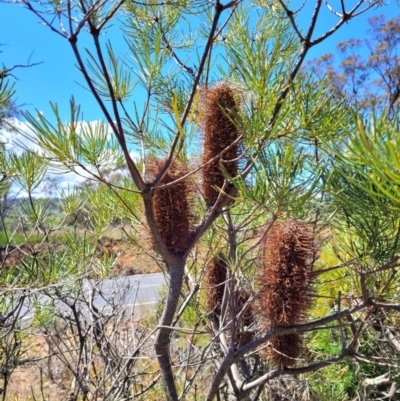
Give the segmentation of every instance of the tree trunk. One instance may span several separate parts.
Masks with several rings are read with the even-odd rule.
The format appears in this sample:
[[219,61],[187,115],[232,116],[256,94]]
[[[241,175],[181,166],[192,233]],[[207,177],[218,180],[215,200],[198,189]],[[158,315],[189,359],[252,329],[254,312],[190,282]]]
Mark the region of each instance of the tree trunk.
[[185,263],[183,261],[181,264],[175,265],[168,265],[170,272],[170,284],[166,303],[161,320],[159,330],[156,337],[155,346],[160,370],[160,374],[165,392],[166,401],[178,401],[178,397],[173,373],[171,363],[170,356],[171,326],[178,303],[181,292],[183,281]]

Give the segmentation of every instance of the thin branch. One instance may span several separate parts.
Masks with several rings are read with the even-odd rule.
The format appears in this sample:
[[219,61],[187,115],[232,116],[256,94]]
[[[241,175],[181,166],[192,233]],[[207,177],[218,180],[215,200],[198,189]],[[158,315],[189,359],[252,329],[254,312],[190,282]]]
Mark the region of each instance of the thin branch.
[[[324,0],[324,2],[329,11],[333,13],[336,17],[341,18],[342,16],[342,14],[341,14],[335,10],[333,8],[328,2],[327,0]],[[341,0],[342,6],[343,9],[343,0]],[[344,11],[343,12],[344,14]]]
[[225,22],[223,23],[221,27],[215,35],[214,38],[214,40],[220,35],[232,17],[236,9],[242,0],[238,0],[234,6],[233,6],[231,11]]
[[374,4],[372,4],[367,7],[358,13],[354,13],[364,2],[364,0],[360,0],[352,10],[348,13],[344,13],[342,17],[338,23],[328,31],[324,34],[322,35],[318,38],[310,42],[310,47],[314,46],[320,43],[329,37],[339,29],[343,24],[347,22],[351,19],[363,13],[372,7],[373,7]]
[[111,81],[105,61],[103,55],[100,44],[99,39],[100,30],[94,27],[94,26],[89,19],[89,24],[91,28],[91,32],[93,37],[97,53],[101,66],[104,78],[105,78],[109,92],[114,115],[116,120],[117,127],[116,129],[115,124],[113,121],[114,132],[124,154],[127,165],[130,172],[133,180],[140,190],[144,190],[146,186],[137,168],[135,163],[132,159],[129,153],[127,146],[123,128],[119,113],[117,101],[114,94],[114,90]]
[[170,54],[177,64],[181,69],[189,74],[192,78],[194,80],[196,79],[196,75],[193,69],[194,68],[189,67],[182,62],[178,56],[169,42],[166,36],[161,23],[160,18],[156,17],[155,16],[154,21],[154,22],[158,24],[161,33],[162,39],[167,49],[170,53]]
[[44,24],[44,25],[49,27],[52,31],[65,38],[69,38],[67,34],[60,31],[53,27],[51,23],[46,20],[41,14],[40,12],[33,8],[29,1],[25,2],[24,5],[38,17]]
[[316,0],[316,4],[314,10],[311,20],[310,26],[308,30],[307,34],[305,38],[305,41],[307,44],[311,42],[311,40],[313,33],[314,32],[318,17],[322,3],[322,0]]
[[275,369],[271,371],[250,383],[244,385],[243,391],[250,390],[256,387],[264,384],[273,378],[278,377],[284,375],[297,375],[306,373],[310,372],[314,372],[320,369],[330,365],[335,364],[344,358],[349,356],[350,354],[349,350],[344,350],[343,352],[336,356],[330,359],[323,361],[317,362],[313,364],[306,366],[298,368],[282,368]]
[[360,271],[359,272],[359,273],[367,276],[370,275],[374,275],[377,273],[390,269],[394,268],[399,266],[398,261],[399,263],[400,256],[395,256],[391,260],[387,262],[383,265],[375,269],[371,270],[364,269]]
[[351,308],[311,322],[290,327],[276,327],[270,330],[264,335],[253,340],[236,351],[230,351],[225,357],[221,365],[219,370],[216,374],[212,383],[209,389],[206,401],[212,401],[221,383],[229,368],[238,358],[242,358],[251,351],[270,340],[273,337],[296,333],[300,333],[313,330],[317,328],[322,327],[336,320],[344,318],[372,304],[369,299],[364,302]]
[[[296,13],[289,9],[286,5],[283,0],[278,0],[281,6],[284,10],[286,13],[287,17],[288,17],[295,32],[299,38],[300,40],[300,42],[303,42],[305,40],[298,27],[294,18],[294,16]],[[305,4],[305,0],[304,0],[303,5]]]
[[224,5],[222,5],[222,11],[227,9],[230,8],[235,8],[239,5],[242,0],[233,0],[228,3]]
[[229,149],[237,144],[242,140],[242,136],[240,136],[228,146],[224,149],[218,154],[206,162],[197,167],[181,177],[180,178],[166,184],[161,185],[156,187],[156,189],[163,189],[174,186],[178,183],[185,180],[196,173],[198,171],[202,169],[209,164],[210,164],[222,157]]
[[186,298],[178,312],[173,322],[172,321],[172,326],[175,326],[184,312],[187,306],[190,302],[195,294],[197,293],[200,288],[200,287],[199,283],[196,283],[196,284]]
[[[200,80],[207,58],[209,52],[215,39],[214,36],[222,10],[222,6],[218,2],[218,4],[215,8],[215,12],[212,25],[210,31],[204,52],[193,84],[192,89],[180,122],[180,126],[183,127],[189,115],[192,105]],[[181,136],[179,129],[176,133],[173,141],[168,155],[165,164],[157,176],[154,182],[156,186],[163,177],[169,168],[173,160],[175,150],[178,145],[179,141],[183,142]]]
[[342,14],[344,15],[346,11],[345,4],[344,5],[344,0],[340,0],[342,10]]
[[356,261],[357,260],[353,259],[352,260],[338,264],[332,266],[328,268],[315,270],[311,274],[318,275],[334,270],[339,269],[344,267],[349,266],[355,263]]
[[400,304],[388,303],[381,302],[377,302],[373,301],[373,304],[378,307],[386,309],[391,309],[396,310],[400,312]]
[[[70,34],[76,37],[78,36],[81,30],[87,22],[89,22],[94,13],[96,12],[106,4],[107,0],[103,0],[102,2],[99,2],[91,7],[89,11],[83,10],[85,11],[85,15],[84,16],[73,33]],[[71,17],[70,20],[71,22]]]
[[0,69],[0,79],[3,79],[9,76],[13,76],[15,78],[13,74],[10,74],[10,72],[17,68],[27,68],[42,64],[44,62],[35,62],[37,63],[19,64],[13,65],[12,67],[8,68],[4,67],[1,71]]
[[[340,316],[339,316],[338,320],[339,324],[339,331],[341,339],[343,349],[347,348],[346,347],[346,343],[344,333],[342,320]],[[339,313],[341,310],[341,291],[339,291],[338,294],[338,304],[337,309]]]
[[116,4],[109,14],[105,17],[104,18],[102,22],[98,27],[99,31],[104,27],[106,23],[110,21],[115,15],[123,4],[124,4],[125,0],[120,0],[120,2]]

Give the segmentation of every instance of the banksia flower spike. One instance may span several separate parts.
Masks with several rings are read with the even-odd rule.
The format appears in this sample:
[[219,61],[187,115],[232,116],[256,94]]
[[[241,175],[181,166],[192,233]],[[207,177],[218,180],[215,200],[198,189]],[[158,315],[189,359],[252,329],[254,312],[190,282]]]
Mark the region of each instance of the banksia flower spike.
[[[238,98],[237,93],[226,83],[220,83],[211,88],[205,89],[201,99],[202,103],[202,126],[204,134],[204,139],[202,159],[202,165],[215,158],[216,159],[204,166],[202,170],[203,180],[203,193],[207,206],[212,206],[217,200],[219,193],[218,188],[222,189],[225,179],[223,168],[229,176],[234,177],[237,175],[238,143],[234,143],[240,137],[235,119],[237,122],[237,115],[239,111]],[[219,157],[216,156],[226,149],[228,149]]]
[[[261,326],[267,330],[275,326],[292,326],[300,323],[311,304],[312,292],[310,286],[311,278],[310,265],[313,259],[314,251],[314,240],[312,232],[305,223],[294,220],[290,220],[283,222],[276,222],[268,233],[262,251],[262,264],[258,278],[260,287],[258,293],[260,312],[262,319]],[[271,343],[272,348],[276,350],[271,352],[272,359],[280,365],[288,366],[293,365],[300,352],[300,337],[296,334],[272,338]]]
[[301,340],[299,334],[294,333],[272,338],[270,342],[271,350],[269,354],[275,363],[280,366],[291,366],[296,363],[296,359],[300,356],[301,348]]
[[205,281],[207,288],[207,302],[206,307],[208,311],[220,315],[221,311],[221,306],[223,298],[225,286],[225,283],[227,279],[227,271],[228,269],[227,264],[222,258],[215,256],[208,265],[206,274]]
[[[156,189],[153,199],[154,218],[163,242],[168,250],[174,254],[183,254],[188,248],[189,244],[191,224],[190,197],[192,188],[188,180],[182,180],[176,184],[166,188]],[[159,185],[164,185],[177,180],[187,174],[187,168],[180,162],[175,159],[161,181]],[[149,164],[148,172],[155,176],[165,164],[165,160],[153,159]]]
[[241,312],[244,307],[246,307],[246,311],[242,316],[242,318],[239,322],[239,328],[238,335],[236,339],[236,347],[242,346],[252,341],[254,336],[254,332],[249,329],[253,326],[254,320],[254,312],[251,304],[246,306],[246,304],[251,297],[251,293],[245,289],[241,288],[237,290],[237,306],[238,312]]
[[[251,305],[246,305],[252,294],[241,287],[233,292],[234,302],[233,306],[229,299],[228,301],[224,325],[228,331],[228,336],[230,335],[230,331],[228,323],[233,319],[241,318],[237,322],[237,332],[235,340],[236,346],[247,344],[253,339],[253,332],[249,332],[249,327],[253,325],[254,319],[253,310]],[[214,316],[221,317],[221,308],[226,284],[228,277],[228,263],[222,258],[216,255],[207,266],[207,273],[205,277],[205,281],[207,290],[207,297],[206,308],[209,313],[213,313]],[[246,306],[246,310],[242,314],[242,310]]]

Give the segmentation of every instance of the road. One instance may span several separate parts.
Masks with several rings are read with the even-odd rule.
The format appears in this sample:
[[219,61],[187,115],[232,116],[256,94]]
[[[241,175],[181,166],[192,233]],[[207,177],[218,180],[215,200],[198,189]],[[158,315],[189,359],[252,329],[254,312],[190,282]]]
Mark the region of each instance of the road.
[[112,303],[119,306],[123,305],[125,309],[129,309],[134,308],[135,314],[147,310],[151,310],[154,305],[160,300],[160,292],[165,281],[163,273],[157,273],[155,274],[135,275],[120,277],[115,279],[98,282],[89,281],[84,287],[84,291],[89,291],[94,286],[98,292],[93,301],[94,306],[99,309],[110,308]]
[[[98,309],[106,313],[115,310],[115,306],[133,314],[135,319],[139,318],[145,313],[151,311],[160,299],[163,286],[165,279],[162,273],[147,274],[124,276],[113,279],[100,281],[88,280],[83,284],[83,295],[86,301],[89,301],[91,292],[94,291],[93,306]],[[34,311],[31,303],[27,300],[19,312],[20,320],[20,327],[24,328],[30,325],[34,316]],[[61,313],[66,313],[68,309],[62,302],[55,302]],[[81,308],[83,315],[89,318],[89,311],[85,303],[81,303]],[[40,297],[45,303],[50,298],[44,295]]]

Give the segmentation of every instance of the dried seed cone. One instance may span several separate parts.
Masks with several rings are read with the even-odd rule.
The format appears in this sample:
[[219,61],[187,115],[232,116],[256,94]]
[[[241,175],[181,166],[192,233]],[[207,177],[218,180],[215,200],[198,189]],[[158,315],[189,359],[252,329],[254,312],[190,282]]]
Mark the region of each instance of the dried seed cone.
[[[172,186],[165,188],[156,190],[154,194],[153,201],[154,217],[162,239],[164,244],[171,253],[178,254],[184,253],[188,248],[190,237],[191,220],[190,205],[191,185],[187,180],[183,180]],[[181,163],[175,160],[170,167],[160,182],[160,185],[164,185],[182,178],[187,172],[187,168]],[[158,173],[165,164],[165,160],[155,159],[149,163],[149,173],[154,175]]]
[[[206,308],[208,312],[213,313],[220,318],[221,314],[221,306],[224,294],[227,277],[228,266],[224,259],[218,257],[214,257],[207,267],[207,273],[205,277],[205,281],[207,289],[207,299]],[[247,290],[240,288],[234,292],[235,305],[235,309],[233,312],[231,303],[228,302],[227,313],[225,324],[238,316],[244,307],[246,305],[246,310],[239,321],[237,321],[238,328],[235,340],[236,346],[241,346],[250,342],[254,338],[254,333],[248,329],[254,322],[253,308],[249,305],[246,304],[252,295]],[[230,337],[229,324],[226,328],[228,333],[228,337]]]
[[221,164],[229,176],[233,177],[237,175],[237,163],[236,159],[238,155],[238,144],[231,144],[239,138],[239,132],[235,123],[239,109],[237,95],[233,89],[226,83],[220,83],[211,88],[205,89],[202,98],[202,125],[204,133],[204,139],[202,159],[202,164],[211,160],[231,145],[222,155],[203,167],[202,171],[203,177],[203,193],[207,206],[212,206],[217,200],[219,193],[218,188],[222,188],[225,180]]
[[[251,293],[245,289],[241,288],[237,290],[238,298],[238,303],[237,301],[239,311],[243,309],[243,308],[249,300],[251,296]],[[245,326],[249,326],[253,324],[254,320],[254,315],[252,305],[250,305],[252,304],[248,305],[246,311],[243,316],[243,323]]]
[[[248,307],[239,322],[239,328],[238,335],[236,339],[236,346],[240,347],[252,341],[254,337],[254,332],[250,331],[250,327],[254,324],[254,312],[251,304],[246,306]],[[238,299],[237,303],[238,311],[241,311],[249,300],[251,296],[250,292],[244,289],[237,290]]]
[[[259,307],[262,318],[261,325],[265,330],[275,326],[291,326],[300,323],[311,303],[312,292],[310,288],[311,277],[310,266],[314,253],[314,240],[312,232],[305,223],[294,220],[290,220],[283,222],[276,222],[269,232],[265,241],[262,252],[262,265],[258,276],[259,284]],[[289,358],[296,358],[300,351],[300,341],[291,335],[274,338],[271,343],[281,354],[272,352],[272,357],[275,362],[281,364],[285,358],[285,365],[293,365],[295,361]]]
[[273,360],[277,364],[281,366],[291,366],[295,365],[296,361],[300,354],[301,348],[301,343],[299,335],[295,333],[277,337],[272,338],[270,342],[272,347],[271,351],[269,355]]
[[227,270],[228,268],[226,262],[222,259],[218,257],[214,257],[207,267],[207,273],[205,278],[205,282],[208,290],[207,297],[207,302],[206,307],[209,312],[213,312],[220,316],[221,310],[221,305],[224,293],[225,284],[227,277]]

